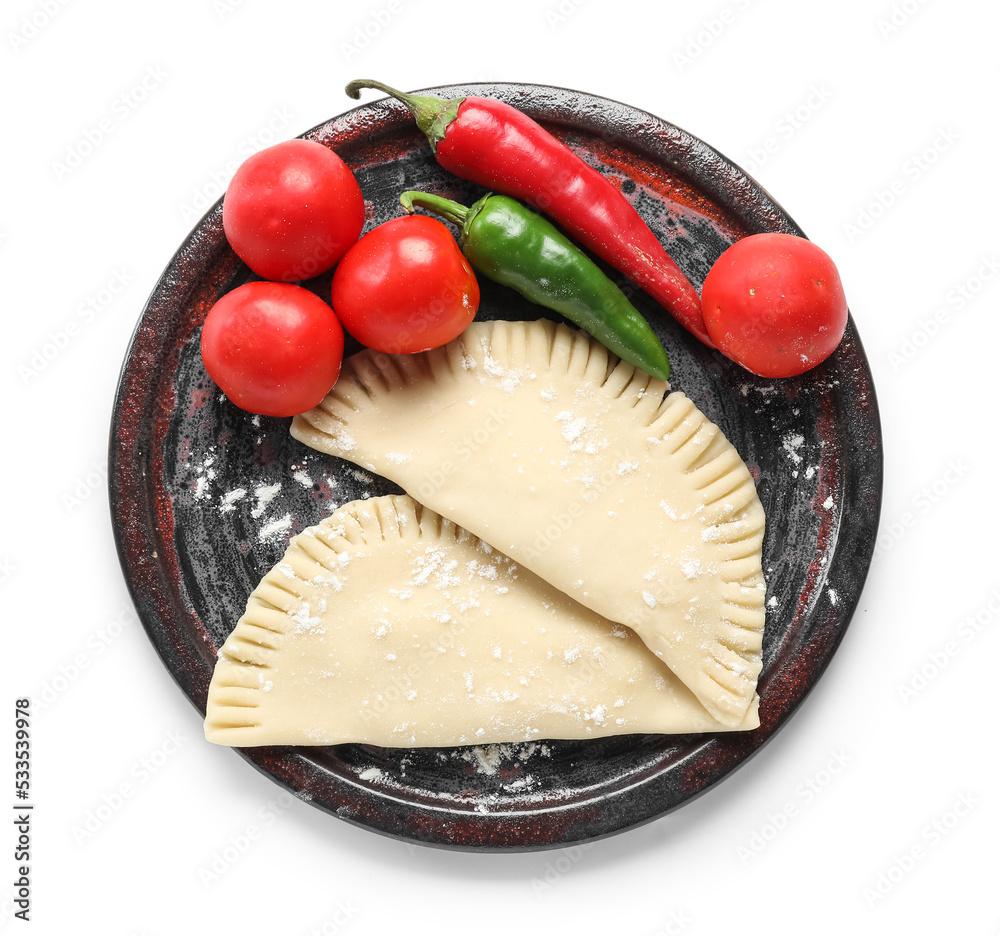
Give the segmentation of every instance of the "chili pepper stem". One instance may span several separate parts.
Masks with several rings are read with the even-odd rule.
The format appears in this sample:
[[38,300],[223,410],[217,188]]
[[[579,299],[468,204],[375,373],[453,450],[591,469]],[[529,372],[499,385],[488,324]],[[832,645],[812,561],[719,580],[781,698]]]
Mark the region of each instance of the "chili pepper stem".
[[431,193],[414,191],[407,191],[402,194],[399,199],[402,206],[408,213],[413,213],[415,207],[426,208],[441,216],[460,227],[464,226],[470,212],[468,207],[452,200]]
[[401,101],[413,114],[420,130],[426,134],[432,149],[436,152],[437,142],[443,139],[448,126],[457,116],[458,109],[465,97],[448,99],[426,95],[416,95],[402,92],[381,82],[369,79],[357,79],[349,82],[345,88],[347,95],[355,100],[360,99],[360,91],[364,88],[372,88],[383,92]]
[[492,193],[488,193],[468,207],[445,197],[422,191],[406,191],[400,195],[400,204],[411,215],[416,207],[424,208],[440,215],[460,228],[460,244],[464,246],[471,224]]

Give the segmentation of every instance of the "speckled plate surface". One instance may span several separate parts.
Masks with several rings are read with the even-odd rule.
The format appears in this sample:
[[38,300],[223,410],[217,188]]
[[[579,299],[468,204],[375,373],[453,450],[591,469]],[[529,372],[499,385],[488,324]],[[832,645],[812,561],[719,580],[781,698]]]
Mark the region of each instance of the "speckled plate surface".
[[[743,734],[655,736],[449,749],[395,750],[353,744],[321,748],[268,747],[243,750],[241,756],[298,796],[352,823],[414,842],[479,850],[508,850],[563,846],[613,834],[656,818],[716,784],[760,748],[790,716],[826,668],[856,607],[872,555],[881,499],[882,445],[873,381],[852,319],[836,354],[812,373],[779,382],[757,379],[687,335],[645,293],[623,285],[663,339],[672,360],[671,382],[720,425],[751,467],[768,520],[763,562],[768,591],[759,730]],[[182,690],[203,714],[217,649],[242,613],[249,592],[282,555],[287,539],[349,500],[397,491],[391,483],[299,445],[287,433],[288,421],[250,416],[226,402],[204,372],[199,353],[200,326],[218,296],[253,277],[225,243],[219,202],[201,221],[169,264],[142,313],[123,367],[111,428],[109,484],[116,540],[125,577],[149,638]],[[528,112],[621,187],[698,288],[715,258],[737,237],[760,231],[802,232],[756,183],[708,145],[652,115],[606,99],[563,89],[517,84],[483,84],[430,89],[428,94],[496,96]],[[397,198],[405,188],[424,188],[471,204],[480,190],[442,170],[402,104],[381,100],[353,109],[304,135],[333,147],[356,173],[368,206],[366,229],[400,214]],[[483,278],[481,318],[538,318],[541,310]],[[328,299],[329,274],[304,284]]]

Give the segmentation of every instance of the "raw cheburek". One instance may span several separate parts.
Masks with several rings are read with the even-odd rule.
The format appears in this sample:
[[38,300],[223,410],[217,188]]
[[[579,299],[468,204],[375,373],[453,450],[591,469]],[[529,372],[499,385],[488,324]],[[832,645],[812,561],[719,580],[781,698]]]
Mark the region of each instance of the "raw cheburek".
[[[337,385],[317,408],[294,419],[291,434],[306,444],[377,472],[399,484],[413,499],[344,505],[335,515],[339,567],[299,569],[314,543],[331,541],[328,521],[292,540],[287,557],[262,582],[221,654],[212,686],[206,732],[211,740],[240,745],[267,743],[324,744],[355,740],[398,746],[442,745],[547,738],[579,738],[621,733],[744,730],[758,725],[756,683],[760,669],[765,586],[760,562],[764,517],[752,478],[731,443],[684,395],[613,357],[597,341],[564,325],[543,321],[475,323],[447,347],[400,357],[365,350],[347,360]],[[450,572],[429,589],[415,569],[409,532],[447,530]],[[349,589],[343,576],[348,567],[369,570]],[[504,573],[503,592],[486,587]]]
[[[403,494],[352,502],[292,539],[284,556],[252,593],[245,613],[221,649],[207,700],[206,735],[210,741],[230,745],[367,743],[382,746],[446,746],[560,738],[592,738],[625,733],[705,732],[720,728],[670,670],[629,629],[604,620],[459,527]],[[740,728],[756,727],[758,713],[753,705]]]

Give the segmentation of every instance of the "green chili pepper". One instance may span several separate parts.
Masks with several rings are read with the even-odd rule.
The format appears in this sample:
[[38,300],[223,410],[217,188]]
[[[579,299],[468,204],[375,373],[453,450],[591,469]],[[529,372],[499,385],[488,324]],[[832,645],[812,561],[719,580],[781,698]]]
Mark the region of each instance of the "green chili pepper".
[[547,219],[510,197],[489,193],[469,207],[430,193],[410,191],[401,194],[400,203],[411,214],[416,206],[433,211],[460,227],[459,247],[477,272],[512,288],[532,302],[554,310],[587,331],[618,356],[662,381],[669,377],[669,360],[660,341],[642,316],[610,278],[591,259]]

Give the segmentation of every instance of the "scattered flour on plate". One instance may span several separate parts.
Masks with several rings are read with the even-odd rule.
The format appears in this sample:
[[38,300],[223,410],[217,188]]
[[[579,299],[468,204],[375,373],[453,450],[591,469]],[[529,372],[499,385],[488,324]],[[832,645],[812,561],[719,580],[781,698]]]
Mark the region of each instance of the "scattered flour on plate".
[[364,470],[357,468],[349,468],[349,473],[360,483],[366,485],[372,484],[374,480],[373,476]]
[[281,490],[282,484],[279,482],[268,485],[260,485],[255,488],[254,493],[256,500],[255,506],[251,509],[251,517],[256,519],[262,516],[268,505]]
[[196,500],[202,500],[209,496],[211,484],[216,478],[216,470],[214,466],[216,458],[214,445],[201,462],[193,466],[196,476],[194,483],[193,494]]
[[474,765],[477,774],[489,776],[495,775],[504,764],[516,761],[525,763],[536,755],[547,758],[551,755],[550,748],[543,743],[534,742],[481,745],[461,750],[458,755],[464,762]]
[[802,461],[802,456],[799,452],[805,441],[804,437],[800,434],[788,432],[782,440],[782,446],[794,464],[800,464]]
[[239,487],[228,492],[223,496],[219,511],[225,513],[235,510],[236,503],[244,498],[248,493],[245,488]]
[[293,522],[292,515],[289,513],[278,519],[273,520],[262,526],[258,533],[258,541],[265,542],[277,538],[285,534],[291,529]]

